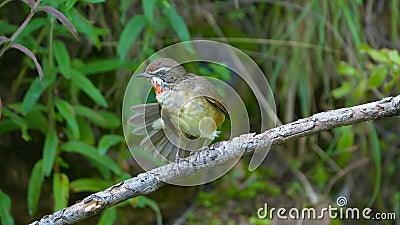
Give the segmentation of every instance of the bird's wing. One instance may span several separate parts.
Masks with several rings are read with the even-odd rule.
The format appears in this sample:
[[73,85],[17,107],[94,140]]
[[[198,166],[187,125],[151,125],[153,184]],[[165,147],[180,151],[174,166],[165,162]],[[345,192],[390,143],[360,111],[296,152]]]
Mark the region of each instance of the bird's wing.
[[[151,103],[149,104],[143,104],[134,106],[129,109],[136,113],[128,120],[128,124],[132,126],[137,126],[133,129],[132,134],[137,135],[145,135],[145,137],[141,140],[140,145],[146,151],[154,151],[154,158],[160,158],[164,161],[174,161],[177,153],[179,149],[175,143],[180,143],[180,137],[177,131],[168,117],[169,116],[163,115],[161,119],[160,107],[158,103]],[[157,127],[153,125],[156,121],[162,119],[163,128],[159,126]],[[168,132],[167,136],[165,132]]]
[[[226,105],[222,96],[217,92],[215,87],[210,81],[205,78],[204,77],[193,74],[188,74],[189,78],[176,85],[175,90],[180,91],[184,91],[189,90],[193,91],[195,95],[201,96],[205,97],[208,101],[216,106],[224,113],[227,118],[229,118],[228,109],[227,105]],[[200,86],[199,83],[203,83]]]

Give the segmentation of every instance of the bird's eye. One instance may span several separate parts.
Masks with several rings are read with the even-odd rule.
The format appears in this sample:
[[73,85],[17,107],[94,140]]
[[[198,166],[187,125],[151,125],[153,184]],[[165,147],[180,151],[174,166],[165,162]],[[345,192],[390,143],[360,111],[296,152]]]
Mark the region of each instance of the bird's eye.
[[165,70],[160,70],[158,73],[158,74],[160,77],[164,77],[166,72]]

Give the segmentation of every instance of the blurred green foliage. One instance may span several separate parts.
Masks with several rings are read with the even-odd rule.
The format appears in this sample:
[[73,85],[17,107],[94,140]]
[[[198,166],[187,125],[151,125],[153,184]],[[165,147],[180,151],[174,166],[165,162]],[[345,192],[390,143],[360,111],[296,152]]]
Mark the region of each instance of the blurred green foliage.
[[[121,126],[121,107],[124,90],[132,73],[144,59],[165,46],[194,38],[214,39],[226,42],[244,51],[254,59],[266,75],[275,94],[278,117],[285,123],[322,111],[359,104],[399,93],[399,23],[399,1],[318,1],[228,1],[112,0],[42,0],[38,7],[53,7],[45,10],[31,10],[33,1],[6,1],[0,2],[0,94],[3,105],[0,123],[1,162],[5,165],[12,165],[14,158],[23,158],[23,166],[14,169],[29,172],[29,179],[15,178],[6,166],[2,172],[2,177],[11,177],[0,182],[0,216],[2,224],[27,223],[70,204],[92,192],[100,191],[141,171],[132,160],[123,138]],[[234,224],[244,220],[254,224],[269,224],[270,220],[262,220],[256,217],[256,210],[266,202],[280,206],[305,206],[316,196],[318,200],[334,202],[337,195],[348,191],[355,207],[373,207],[376,212],[391,212],[399,209],[400,179],[396,171],[400,170],[398,117],[339,128],[273,148],[263,167],[252,173],[242,171],[249,166],[245,158],[231,172],[208,187],[193,187],[194,197],[187,197],[186,202],[198,206],[185,214],[187,224]],[[172,223],[180,217],[181,205],[165,205],[160,199],[175,203],[177,192],[160,190],[159,196],[139,197],[110,208],[92,223],[103,224],[158,223]],[[252,118],[252,131],[257,131],[257,103],[241,81],[229,79],[229,70],[217,65],[190,67],[193,72],[226,80],[241,93]],[[21,27],[22,21],[32,14],[31,18],[14,40],[9,41]],[[23,52],[28,58],[12,50],[12,44],[19,44],[13,48]],[[39,76],[38,64],[43,70],[43,82]],[[23,204],[15,199],[26,194]],[[80,41],[76,40],[73,28],[78,32]],[[331,224],[342,224],[335,219]],[[16,185],[22,189],[14,191]],[[366,165],[363,159],[370,159]],[[309,192],[309,185],[315,193]]]

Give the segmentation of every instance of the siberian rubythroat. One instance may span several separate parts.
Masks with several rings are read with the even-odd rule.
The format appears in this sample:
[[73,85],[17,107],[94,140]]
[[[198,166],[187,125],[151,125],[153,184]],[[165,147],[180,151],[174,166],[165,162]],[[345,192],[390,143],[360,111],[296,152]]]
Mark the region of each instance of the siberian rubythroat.
[[177,62],[168,58],[162,58],[154,61],[147,66],[144,73],[135,76],[147,78],[155,89],[157,103],[144,104],[131,107],[131,110],[136,114],[129,120],[129,124],[138,127],[131,132],[137,135],[147,135],[139,144],[148,151],[155,150],[154,155],[170,160],[175,156],[175,160],[179,159],[179,152],[183,149],[191,151],[196,150],[214,139],[219,133],[218,129],[228,115],[227,107],[221,96],[216,90],[212,83],[204,77],[189,73]]

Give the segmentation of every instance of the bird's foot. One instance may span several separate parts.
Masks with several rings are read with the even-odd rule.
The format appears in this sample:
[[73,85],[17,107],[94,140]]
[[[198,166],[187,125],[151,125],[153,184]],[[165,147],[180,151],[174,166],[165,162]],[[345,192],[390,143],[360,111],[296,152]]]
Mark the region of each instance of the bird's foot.
[[214,139],[219,137],[219,136],[221,133],[222,132],[217,130],[213,132],[213,137]]

